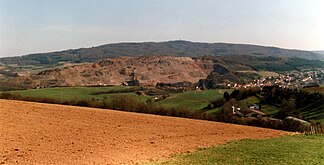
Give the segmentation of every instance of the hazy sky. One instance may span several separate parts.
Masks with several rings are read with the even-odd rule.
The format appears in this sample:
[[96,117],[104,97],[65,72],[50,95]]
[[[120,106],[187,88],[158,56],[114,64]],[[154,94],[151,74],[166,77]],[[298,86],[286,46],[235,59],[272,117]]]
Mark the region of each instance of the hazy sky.
[[0,0],[0,56],[7,56],[20,55],[38,52],[45,52],[75,48],[95,46],[108,43],[136,41],[161,41],[182,39],[191,41],[212,42],[246,43],[308,50],[324,50],[324,0]]

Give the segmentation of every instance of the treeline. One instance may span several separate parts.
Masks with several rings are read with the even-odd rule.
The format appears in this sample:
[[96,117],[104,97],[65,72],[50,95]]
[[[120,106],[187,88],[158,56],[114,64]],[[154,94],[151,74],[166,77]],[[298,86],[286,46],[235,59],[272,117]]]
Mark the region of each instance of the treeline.
[[17,90],[22,90],[30,88],[30,84],[25,83],[27,82],[21,83],[20,83],[17,81],[9,81],[3,80],[5,81],[0,81],[0,91],[4,91]]
[[23,96],[18,94],[6,92],[0,94],[0,99],[20,100],[24,101],[39,102],[44,103],[57,104],[88,107],[98,108],[119,110],[123,111],[134,112],[159,115],[187,118],[206,120],[211,120],[215,121],[216,119],[214,115],[208,114],[202,111],[193,111],[186,108],[180,107],[168,107],[155,104],[154,105],[154,101],[149,99],[145,102],[140,101],[128,96],[123,95],[117,96],[111,99],[104,98],[103,100],[95,99],[94,98],[88,99],[79,99],[67,100],[48,98],[44,98],[27,96]]
[[[282,100],[281,101],[283,105],[286,99],[295,98],[295,102],[295,107],[302,107],[310,103],[320,103],[317,101],[323,100],[323,96],[321,95],[309,93],[302,91],[297,91],[285,89],[271,88],[262,90],[255,88],[251,88],[249,89],[245,89],[235,90],[229,94],[230,93],[225,92],[222,98],[214,101],[205,108],[203,110],[195,111],[182,107],[172,107],[157,105],[152,99],[148,99],[146,102],[140,101],[131,97],[124,95],[117,96],[110,99],[105,98],[101,100],[93,98],[89,99],[77,99],[69,100],[23,96],[18,94],[6,92],[7,93],[0,93],[0,99],[5,99],[18,100],[47,103],[89,107],[97,108],[110,109],[125,111],[159,115],[197,119],[215,121],[246,125],[269,128],[290,131],[308,132],[313,130],[317,130],[317,133],[324,133],[324,125],[322,124],[312,122],[311,127],[305,125],[292,119],[293,120],[284,120],[267,117],[244,118],[233,116],[232,106],[237,106],[238,101],[245,99],[251,96],[264,95],[261,97],[262,101],[273,101],[272,104],[275,104],[280,101],[277,97],[281,96]],[[216,108],[221,106],[221,111],[216,114],[207,114],[205,109]],[[291,93],[284,92],[287,90],[291,92]]]
[[261,92],[260,88],[246,88],[248,89],[243,88],[241,89],[236,89],[229,94],[226,90],[226,92],[224,92],[223,97],[216,100],[210,102],[210,104],[206,107],[201,110],[210,110],[224,106],[225,103],[231,101],[229,100],[233,100],[237,101],[245,99],[252,96],[255,96]]
[[[301,115],[302,109],[306,109],[309,111],[315,112],[314,109],[321,111],[317,113],[324,113],[322,107],[324,107],[324,95],[320,93],[316,92],[309,92],[302,90],[292,89],[288,89],[280,88],[276,86],[270,87],[264,87],[262,90],[259,88],[237,89],[230,93],[225,92],[222,98],[212,101],[208,106],[202,109],[206,111],[211,110],[217,108],[222,108],[216,115],[217,121],[227,122],[231,123],[247,125],[270,128],[291,131],[324,133],[324,124],[311,121],[307,122],[302,120],[307,120],[308,116]],[[238,117],[233,114],[232,106],[240,107],[239,101],[247,98],[253,96],[255,96],[260,99],[259,106],[267,104],[272,105],[278,107],[279,111],[272,117]]]
[[[290,116],[283,119],[279,119],[270,117],[239,117],[234,115],[232,110],[232,106],[236,106],[237,101],[236,103],[235,99],[225,103],[220,113],[218,113],[217,117],[218,121],[244,125],[254,126],[268,128],[296,132],[303,132],[307,134],[323,134],[324,132],[324,124],[321,123],[311,122],[310,123],[300,119],[293,117]],[[314,127],[316,131],[311,131],[314,130]]]
[[[302,109],[308,108],[309,106],[308,111],[310,111],[314,108],[323,107],[324,101],[324,96],[322,93],[316,92],[311,92],[303,90],[292,89],[288,89],[280,88],[276,86],[271,86],[273,87],[265,87],[263,88],[261,102],[259,103],[271,105],[279,107],[279,112],[274,117],[282,119],[288,116],[292,116],[300,118],[306,120],[308,119],[308,116],[302,115]],[[319,110],[318,113],[320,113]]]
[[298,58],[290,58],[270,57],[256,57],[254,58],[250,58],[251,62],[249,63],[245,61],[247,65],[248,65],[255,69],[256,70],[262,70],[279,72],[284,71],[290,71],[298,69],[307,68],[315,68],[313,67],[323,68],[324,66],[324,61],[318,60],[309,60]]
[[323,68],[324,66],[324,62],[320,60],[307,60],[299,58],[289,58],[286,63],[288,65],[296,68],[313,67]]
[[[134,93],[138,95],[143,95],[154,96],[158,98],[158,100],[165,99],[171,95],[176,93],[180,93],[186,91],[186,89],[181,88],[177,88],[159,87],[152,88],[150,87],[131,87],[129,88],[121,89],[102,91],[96,92],[92,92],[91,95],[96,95],[109,94],[113,94],[130,93]],[[157,101],[156,99],[155,101]]]

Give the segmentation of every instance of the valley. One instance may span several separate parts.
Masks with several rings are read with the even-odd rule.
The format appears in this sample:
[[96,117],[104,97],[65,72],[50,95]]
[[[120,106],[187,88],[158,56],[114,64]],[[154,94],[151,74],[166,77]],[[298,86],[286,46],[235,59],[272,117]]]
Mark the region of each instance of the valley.
[[[136,163],[153,164],[195,164],[211,157],[216,160],[207,160],[212,163],[217,162],[228,163],[231,156],[226,150],[221,157],[216,156],[223,147],[239,147],[243,150],[230,151],[238,155],[246,155],[238,159],[254,164],[255,160],[248,157],[254,154],[247,145],[251,143],[255,144],[277,146],[268,149],[259,146],[257,152],[276,153],[276,148],[290,152],[290,146],[283,145],[281,139],[287,139],[292,146],[296,140],[306,141],[315,146],[321,143],[321,135],[305,135],[254,141],[236,141],[242,139],[260,139],[294,134],[291,132],[299,132],[303,134],[324,134],[323,92],[324,74],[324,61],[321,60],[321,56],[311,52],[246,45],[195,43],[183,41],[171,41],[160,43],[128,43],[112,44],[86,49],[81,49],[16,57],[0,58],[0,102],[1,131],[6,133],[0,137],[3,159],[1,163],[73,164],[84,163],[132,164]],[[292,154],[279,160],[280,154],[275,161],[260,156],[256,161],[276,163],[274,162],[289,163],[293,158]],[[320,162],[323,158],[303,153],[297,155],[313,157],[313,162]],[[312,141],[307,136],[313,136],[320,139]],[[239,164],[236,160],[229,164]],[[207,148],[201,151],[196,148]],[[316,148],[320,154],[321,148]],[[68,158],[63,155],[73,155]]]
[[80,1],[52,0],[42,1],[0,0],[0,165],[104,165],[253,165],[257,164],[276,165],[315,165],[324,163],[324,44],[323,21],[324,1],[319,0],[303,1],[288,0],[282,1],[271,1],[203,0],[159,0],[155,1],[111,0]]

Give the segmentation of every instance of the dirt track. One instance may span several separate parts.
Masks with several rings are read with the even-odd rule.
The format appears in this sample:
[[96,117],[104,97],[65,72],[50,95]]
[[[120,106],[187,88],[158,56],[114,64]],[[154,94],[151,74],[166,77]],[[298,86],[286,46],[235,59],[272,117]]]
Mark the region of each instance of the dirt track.
[[194,151],[198,147],[205,147],[217,144],[225,143],[227,141],[247,138],[258,139],[280,136],[288,133],[274,130],[243,126],[222,123],[176,118],[159,116],[89,108],[56,105],[15,101],[0,100],[0,163],[9,164],[123,164],[128,164],[150,160],[170,156],[170,154]]

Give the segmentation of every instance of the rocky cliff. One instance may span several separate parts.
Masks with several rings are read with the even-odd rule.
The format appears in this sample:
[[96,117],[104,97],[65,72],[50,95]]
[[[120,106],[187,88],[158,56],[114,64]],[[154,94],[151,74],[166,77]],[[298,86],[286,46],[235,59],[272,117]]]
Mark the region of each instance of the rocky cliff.
[[105,85],[131,85],[135,82],[140,85],[149,86],[154,86],[158,83],[175,83],[185,81],[195,83],[202,79],[206,78],[213,69],[213,64],[212,60],[195,59],[188,57],[155,56],[144,56],[142,57],[124,57],[104,60],[96,63],[71,66],[60,69],[45,70],[37,74],[25,78],[31,81],[32,87],[70,86],[82,86]]

